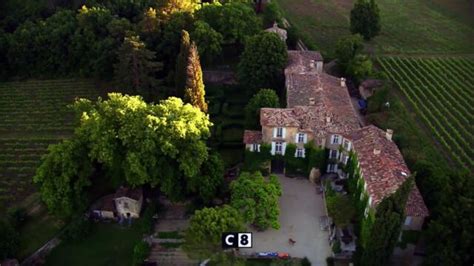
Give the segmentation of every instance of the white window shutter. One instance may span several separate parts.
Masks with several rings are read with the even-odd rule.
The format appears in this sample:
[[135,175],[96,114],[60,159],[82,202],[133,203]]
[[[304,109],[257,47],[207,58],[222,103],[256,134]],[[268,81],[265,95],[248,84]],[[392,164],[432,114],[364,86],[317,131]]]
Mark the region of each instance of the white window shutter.
[[348,144],[348,148],[347,148],[349,152],[351,149],[351,143],[349,140]]
[[272,144],[271,149],[271,154],[274,155],[275,155],[275,144],[276,146],[275,142],[272,142],[271,146]]
[[282,131],[282,138],[286,138],[286,128],[283,128]]
[[305,158],[305,148],[302,149],[302,154],[303,156],[301,157]]
[[298,149],[296,149],[295,152],[294,157],[297,157]]
[[295,136],[295,143],[298,143],[299,133],[296,133]]
[[331,135],[330,142],[330,144],[333,144],[334,140],[334,135]]
[[[330,170],[330,163],[329,165],[328,163],[326,172],[328,172],[329,174]],[[361,194],[362,194],[362,193],[361,192]]]
[[304,142],[306,145],[307,141],[307,135],[309,135],[305,133],[304,136]]
[[260,152],[260,146],[262,145],[258,144],[257,147],[257,151]]
[[277,128],[273,128],[273,138],[276,138],[277,134]]
[[251,144],[249,149],[251,153],[252,151],[253,153],[253,144]]
[[282,145],[282,155],[285,155],[286,146],[286,142],[283,142]]

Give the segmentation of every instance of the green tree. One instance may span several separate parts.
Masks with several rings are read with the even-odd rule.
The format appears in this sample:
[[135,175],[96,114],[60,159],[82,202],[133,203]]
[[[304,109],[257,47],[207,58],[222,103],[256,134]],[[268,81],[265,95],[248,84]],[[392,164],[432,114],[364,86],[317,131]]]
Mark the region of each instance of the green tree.
[[338,194],[334,196],[327,198],[327,207],[329,216],[333,219],[334,223],[339,227],[344,227],[349,224],[351,219],[355,216],[356,212],[353,203],[349,197]]
[[186,89],[186,83],[187,71],[188,61],[191,45],[190,37],[188,32],[186,30],[182,30],[181,36],[181,40],[180,51],[177,58],[176,62],[175,73],[175,81],[176,95],[179,97],[184,97],[185,87]]
[[0,219],[0,260],[3,260],[7,258],[11,258],[15,257],[19,247],[19,235],[11,224],[6,221],[2,219]]
[[338,65],[345,71],[350,62],[363,50],[364,46],[362,36],[358,34],[354,34],[349,36],[343,37],[338,40],[335,51],[336,56]]
[[274,90],[270,89],[260,89],[249,101],[245,108],[246,127],[250,129],[260,129],[260,109],[265,107],[274,108],[279,108],[279,99],[277,95]]
[[241,60],[238,66],[238,77],[241,83],[249,89],[249,94],[254,94],[258,88],[275,87],[276,81],[280,80],[285,66],[287,62],[287,51],[286,44],[282,42],[276,33],[262,32],[260,34],[250,37],[245,45],[245,49],[241,57]]
[[230,186],[231,190],[231,205],[242,213],[245,221],[253,224],[261,230],[264,230],[270,227],[277,229],[280,227],[278,219],[280,211],[278,201],[282,192],[281,187],[276,176],[272,175],[269,178],[267,182],[259,171],[252,174],[245,172],[240,174],[239,178],[233,181]]
[[172,14],[167,23],[163,25],[161,40],[156,50],[159,55],[159,58],[164,60],[166,66],[168,66],[169,70],[174,70],[176,63],[177,56],[180,50],[180,46],[182,33],[183,30],[190,31],[192,30],[194,20],[190,13],[186,13],[179,12]]
[[474,255],[471,250],[474,245],[474,236],[471,229],[474,228],[474,219],[472,213],[474,213],[474,180],[471,173],[467,171],[461,172],[455,172],[449,171],[443,173],[448,177],[436,182],[442,182],[445,180],[445,188],[439,203],[433,206],[431,214],[433,219],[428,225],[426,232],[427,254],[423,264],[428,266],[441,265],[471,265],[474,260]]
[[359,33],[365,38],[363,39],[369,40],[378,35],[381,29],[380,14],[378,6],[374,0],[359,0],[354,4],[354,8],[351,10],[350,21],[350,29],[353,34]]
[[211,201],[216,195],[219,189],[222,185],[224,180],[224,163],[219,153],[214,152],[214,153],[209,154],[208,160],[203,163],[201,169],[200,174],[196,176],[189,181],[189,185],[193,191],[197,193],[200,199],[206,204],[210,203]]
[[116,178],[126,182],[132,186],[147,184],[154,186],[159,185],[164,194],[174,199],[181,199],[185,194],[184,188],[187,180],[199,174],[202,163],[207,160],[208,154],[206,140],[209,136],[211,123],[207,115],[203,113],[198,109],[183,103],[181,99],[172,97],[157,104],[147,104],[140,96],[129,96],[116,93],[111,93],[106,101],[99,99],[96,104],[84,99],[76,102],[74,108],[81,118],[79,126],[76,130],[77,135],[88,141],[90,149],[89,156],[93,159],[104,165],[105,169]]
[[197,0],[165,0],[160,2],[159,11],[160,19],[165,21],[169,19],[174,13],[182,12],[193,13],[195,9],[197,9],[199,5],[199,1]]
[[183,248],[191,257],[195,257],[201,259],[207,258],[222,251],[221,246],[221,235],[225,232],[236,232],[241,231],[245,228],[240,213],[235,209],[227,205],[221,207],[207,208],[196,211],[194,215],[191,217],[190,224],[186,232]]
[[162,64],[154,61],[155,57],[155,53],[147,49],[138,36],[134,35],[129,35],[131,36],[125,37],[122,45],[119,50],[119,61],[115,66],[115,75],[116,79],[120,80],[124,86],[141,95],[146,99],[151,99],[152,96],[157,85],[156,73],[162,68]]
[[89,179],[93,169],[91,161],[88,157],[88,150],[85,143],[76,138],[70,140],[66,140],[59,144],[51,145],[48,149],[48,154],[43,157],[40,165],[32,181],[40,185],[41,198],[51,212],[61,217],[69,217],[75,213],[80,212],[87,206],[85,189],[92,184]]
[[236,43],[240,44],[244,44],[247,37],[258,33],[261,28],[261,21],[257,16],[253,8],[249,4],[236,2],[232,2],[221,5],[219,4],[212,4],[203,6],[197,13],[197,18],[204,21],[210,25],[213,29],[222,34],[223,38],[225,44],[232,44]]
[[203,21],[199,20],[194,23],[195,28],[191,35],[198,48],[199,53],[206,61],[207,62],[211,62],[213,58],[214,58],[220,54],[222,49],[223,38],[222,34],[213,29],[209,24]]
[[347,67],[346,72],[346,73],[354,78],[359,82],[363,81],[363,80],[372,75],[373,67],[372,61],[366,56],[364,55],[358,55],[350,61]]
[[194,42],[192,42],[189,53],[188,58],[186,73],[186,81],[185,98],[184,96],[185,101],[198,108],[203,112],[207,113],[208,105],[205,99],[205,93],[203,80],[203,76],[201,67],[200,60],[197,48]]
[[370,233],[367,240],[364,241],[365,245],[358,265],[370,266],[373,265],[386,265],[389,259],[392,254],[400,234],[402,222],[405,216],[404,210],[410,192],[413,186],[413,177],[410,177],[401,185],[395,193],[383,199],[376,208],[375,220],[370,229]]

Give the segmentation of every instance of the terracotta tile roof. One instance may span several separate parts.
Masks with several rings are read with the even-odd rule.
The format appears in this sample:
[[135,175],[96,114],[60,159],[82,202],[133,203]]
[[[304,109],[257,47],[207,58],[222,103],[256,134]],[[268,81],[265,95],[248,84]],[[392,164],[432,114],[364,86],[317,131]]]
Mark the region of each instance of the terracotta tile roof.
[[259,131],[245,130],[244,132],[243,143],[248,144],[260,144],[262,141],[262,135],[261,131]]
[[[385,197],[395,192],[410,174],[410,172],[398,148],[394,142],[387,139],[385,131],[371,125],[352,132],[353,147],[357,153],[361,171],[367,187],[367,192],[372,198],[372,206],[376,206]],[[427,217],[429,213],[426,206],[417,187],[415,186],[409,196],[406,208],[406,215]]]
[[315,51],[304,51],[288,50],[288,62],[287,66],[285,70],[285,74],[289,72],[298,72],[296,73],[315,71],[315,66],[311,68],[311,61],[315,62],[319,61],[323,61],[323,58],[319,52]]
[[126,197],[136,200],[139,200],[140,198],[143,194],[143,192],[141,188],[137,188],[133,189],[126,187],[121,187],[116,191],[115,196],[115,198]]

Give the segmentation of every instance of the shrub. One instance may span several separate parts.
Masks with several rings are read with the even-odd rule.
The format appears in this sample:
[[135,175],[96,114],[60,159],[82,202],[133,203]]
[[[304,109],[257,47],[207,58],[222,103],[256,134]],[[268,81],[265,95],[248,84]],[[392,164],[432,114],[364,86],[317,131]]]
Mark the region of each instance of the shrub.
[[144,261],[148,256],[151,250],[151,247],[145,242],[140,240],[134,247],[133,252],[133,260],[132,265],[136,266],[137,265],[142,265]]
[[301,261],[301,266],[311,266],[311,263],[307,257],[304,257]]
[[263,14],[263,22],[265,27],[270,27],[275,21],[279,24],[281,23],[282,19],[282,15],[280,10],[276,3],[273,1],[266,5]]

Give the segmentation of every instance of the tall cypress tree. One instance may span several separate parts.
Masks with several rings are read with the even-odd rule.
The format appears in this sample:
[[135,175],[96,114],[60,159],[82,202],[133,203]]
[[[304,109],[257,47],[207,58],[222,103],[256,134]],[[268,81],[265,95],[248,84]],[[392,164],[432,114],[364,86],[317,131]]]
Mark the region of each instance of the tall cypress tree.
[[118,53],[119,57],[119,62],[115,65],[115,69],[114,73],[116,78],[135,93],[142,95],[146,99],[150,99],[154,91],[152,91],[157,84],[158,81],[155,77],[156,72],[162,69],[162,63],[154,61],[155,57],[155,53],[147,49],[138,36],[134,35],[131,35],[124,38],[123,44],[121,46]]
[[176,62],[175,75],[175,82],[176,96],[183,97],[186,85],[186,69],[188,64],[188,60],[191,43],[190,42],[190,38],[189,34],[186,30],[182,30],[180,51]]
[[192,42],[189,53],[187,64],[185,97],[185,101],[198,108],[203,112],[207,112],[208,106],[205,100],[205,93],[203,80],[203,76],[198,52],[196,44]]
[[389,259],[392,254],[399,237],[403,219],[405,216],[405,206],[410,192],[411,192],[413,185],[413,177],[410,177],[401,185],[395,193],[382,200],[377,207],[375,217],[375,221],[370,230],[371,233],[365,243],[367,243],[363,251],[358,265],[369,266],[387,265]]

